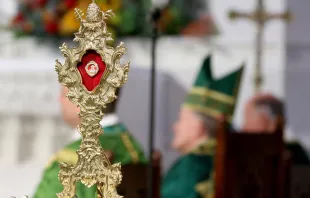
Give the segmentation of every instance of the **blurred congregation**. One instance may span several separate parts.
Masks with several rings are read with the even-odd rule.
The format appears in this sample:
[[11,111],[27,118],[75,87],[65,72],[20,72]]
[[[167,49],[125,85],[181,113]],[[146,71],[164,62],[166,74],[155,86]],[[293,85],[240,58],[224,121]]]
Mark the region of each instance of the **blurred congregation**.
[[[83,0],[0,0],[0,197],[28,195],[34,198],[52,198],[63,189],[58,179],[59,163],[64,162],[75,165],[78,159],[76,152],[81,142],[81,134],[76,130],[81,121],[77,113],[81,110],[67,98],[68,89],[59,83],[55,67],[55,59],[63,60],[59,47],[65,42],[72,46],[76,45],[74,39],[80,27],[75,7],[85,13],[89,4],[94,2],[105,12],[113,11],[116,16],[107,21],[107,31],[111,33],[113,39],[107,44],[115,46],[124,41],[127,51],[122,61],[130,61],[128,82],[115,93],[119,97],[104,109],[105,116],[100,123],[104,132],[99,138],[100,143],[111,161],[122,165],[123,180],[118,190],[125,197],[133,198],[150,196],[156,198],[209,198],[213,197],[264,198],[270,197],[287,198],[310,198],[310,121],[308,117],[310,92],[307,88],[310,72],[308,63],[310,46],[308,22],[308,10],[310,2],[287,0],[262,1],[256,0]],[[96,197],[96,188],[86,188],[78,182],[76,194],[79,198]]]

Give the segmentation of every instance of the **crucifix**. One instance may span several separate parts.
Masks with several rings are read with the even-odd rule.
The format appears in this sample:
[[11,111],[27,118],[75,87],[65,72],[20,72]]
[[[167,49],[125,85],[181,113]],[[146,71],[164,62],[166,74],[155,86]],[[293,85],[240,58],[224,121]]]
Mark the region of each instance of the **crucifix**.
[[283,13],[269,13],[266,9],[264,5],[263,0],[258,0],[256,8],[253,12],[249,13],[245,12],[241,12],[233,10],[229,12],[229,17],[233,20],[239,18],[243,18],[251,20],[257,25],[256,37],[255,46],[255,74],[254,81],[255,93],[259,93],[261,91],[261,87],[263,82],[262,71],[261,72],[262,66],[262,62],[263,34],[266,23],[271,20],[275,19],[279,19],[284,20],[288,23],[291,19],[291,14],[287,11]]

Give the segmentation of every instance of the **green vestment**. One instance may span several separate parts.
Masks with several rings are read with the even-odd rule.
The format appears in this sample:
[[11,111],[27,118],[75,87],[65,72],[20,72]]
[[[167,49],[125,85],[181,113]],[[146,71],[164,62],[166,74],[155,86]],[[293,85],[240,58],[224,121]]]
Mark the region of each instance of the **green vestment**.
[[212,197],[214,192],[213,161],[215,150],[215,140],[210,140],[199,146],[193,151],[186,155],[178,159],[174,165],[170,168],[165,177],[162,183],[161,190],[161,198],[193,198],[208,197]]
[[[193,151],[177,160],[176,162],[169,170],[163,181],[161,188],[161,198],[194,198],[205,197],[203,198],[213,197],[214,193],[214,177],[213,160],[215,153],[215,140],[211,139],[200,145]],[[196,77],[196,79],[184,102],[183,107],[189,108],[195,112],[217,119],[220,115],[225,115],[229,121],[233,120],[232,119],[239,91],[239,86],[241,81],[243,70],[243,66],[231,73],[219,79],[215,79],[212,74],[211,60],[211,56],[207,56],[204,61]]]
[[[117,124],[102,128],[104,132],[100,137],[99,135],[99,140],[104,150],[113,152],[113,163],[119,163],[119,162],[123,165],[134,163],[146,163],[146,159],[143,152],[142,148],[139,144],[134,138],[127,130],[125,126],[121,124]],[[76,164],[78,157],[76,151],[79,147],[81,143],[81,139],[68,145],[63,149],[58,152],[52,159],[46,168],[43,174],[40,184],[39,184],[33,197],[36,198],[57,198],[56,193],[62,192],[63,188],[58,178],[58,174],[60,170],[59,166],[59,162],[65,162],[71,164]],[[81,183],[77,183],[76,195],[80,198],[96,198],[96,188],[95,186],[88,188]]]

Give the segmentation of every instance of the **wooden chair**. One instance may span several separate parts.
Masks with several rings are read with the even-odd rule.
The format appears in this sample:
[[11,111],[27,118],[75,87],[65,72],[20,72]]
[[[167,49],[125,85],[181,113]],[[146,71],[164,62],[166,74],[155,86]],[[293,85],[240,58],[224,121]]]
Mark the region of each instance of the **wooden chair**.
[[215,163],[215,198],[283,198],[286,192],[285,189],[287,184],[285,180],[287,175],[286,173],[289,169],[289,156],[284,152],[283,131],[283,124],[278,125],[277,133],[268,134],[264,133],[256,134],[252,134],[233,132],[229,132],[226,122],[221,122],[220,125],[217,136],[217,143]]
[[[145,198],[147,197],[148,189],[148,167],[149,169],[148,165],[144,164],[132,164],[128,165],[123,165],[122,170],[123,177],[122,181],[118,188],[118,191],[120,195],[125,197],[128,198]],[[155,152],[153,156],[153,160],[152,164],[153,168],[153,198],[160,198],[160,194],[161,166],[160,168],[161,160],[161,156],[159,152]]]
[[310,198],[310,165],[293,165],[292,168],[290,178],[291,180],[290,185],[291,183],[290,194],[291,198]]

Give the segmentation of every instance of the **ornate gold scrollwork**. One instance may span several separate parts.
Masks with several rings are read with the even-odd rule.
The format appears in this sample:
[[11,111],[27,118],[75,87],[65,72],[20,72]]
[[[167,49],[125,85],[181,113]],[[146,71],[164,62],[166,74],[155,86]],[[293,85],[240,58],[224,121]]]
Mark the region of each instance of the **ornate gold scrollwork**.
[[[76,18],[81,22],[79,30],[75,35],[74,41],[78,43],[78,47],[69,48],[65,43],[59,48],[65,58],[65,63],[61,64],[57,59],[55,69],[58,74],[58,78],[60,83],[69,89],[68,97],[70,101],[77,105],[80,109],[79,115],[82,123],[77,127],[82,137],[82,142],[77,152],[78,158],[77,166],[73,166],[65,163],[61,163],[61,169],[59,173],[59,179],[64,188],[63,191],[57,194],[58,198],[74,198],[76,189],[75,184],[80,181],[89,188],[97,183],[98,197],[113,198],[121,197],[116,193],[116,187],[122,180],[120,163],[111,165],[102,148],[98,139],[98,136],[103,133],[102,128],[99,123],[104,115],[103,110],[108,104],[118,97],[115,94],[116,88],[120,87],[127,81],[129,68],[129,62],[121,65],[120,60],[126,50],[122,42],[115,48],[106,43],[112,40],[111,33],[108,32],[105,21],[114,15],[112,11],[102,12],[94,2],[89,5],[86,15],[86,19],[83,18],[83,13],[80,9],[75,9]],[[93,51],[100,55],[102,61],[105,67],[99,83],[91,90],[86,87],[84,81],[83,76],[79,70],[78,65],[89,51]],[[102,68],[98,68],[98,62],[90,62],[89,65],[93,64],[87,72],[87,66],[85,69],[90,78],[99,75]]]

